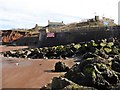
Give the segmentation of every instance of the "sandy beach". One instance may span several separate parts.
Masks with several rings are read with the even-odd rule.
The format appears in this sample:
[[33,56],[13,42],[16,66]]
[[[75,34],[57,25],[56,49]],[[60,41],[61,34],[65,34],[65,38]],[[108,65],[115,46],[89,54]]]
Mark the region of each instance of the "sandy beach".
[[[2,78],[0,78],[1,82],[2,80],[1,87],[4,88],[39,88],[47,84],[48,83],[50,83],[51,79],[56,76],[59,76],[64,74],[64,72],[59,72],[61,73],[55,72],[51,72],[51,70],[54,70],[54,66],[56,62],[61,61],[65,62],[65,64],[71,67],[74,63],[73,60],[69,60],[51,59],[48,60],[44,59],[32,59],[28,60],[30,59],[16,58],[11,58],[0,56],[1,57],[0,64],[0,70],[1,70],[0,74]],[[23,46],[0,46],[0,52],[1,52],[7,51],[14,50],[22,48],[27,48],[26,46],[22,47]]]
[[7,46],[3,45],[5,46],[1,45],[0,46],[0,52],[4,52],[7,51],[20,49],[24,48],[28,48],[28,46]]
[[[34,59],[29,60],[23,59],[12,58],[8,58],[2,57],[2,88],[39,88],[45,85],[50,82],[53,77],[55,76],[59,76],[65,73],[61,72],[63,73],[53,72],[50,71],[54,69],[54,67],[55,62],[56,62],[60,61],[58,60],[41,60],[37,59],[33,60]],[[64,62],[69,66],[72,66],[74,62],[72,60],[59,60]]]

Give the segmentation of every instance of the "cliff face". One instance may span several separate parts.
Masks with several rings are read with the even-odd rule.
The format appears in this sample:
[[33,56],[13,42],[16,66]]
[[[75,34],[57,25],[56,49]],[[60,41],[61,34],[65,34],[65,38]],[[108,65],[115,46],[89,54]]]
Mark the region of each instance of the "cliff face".
[[2,31],[2,42],[8,42],[16,40],[24,36],[25,34],[26,33],[21,33],[14,31]]
[[19,29],[4,30],[0,30],[0,36],[1,34],[0,39],[0,41],[4,43],[14,41],[22,37],[29,37],[34,36],[38,37],[39,33],[39,29],[43,27],[39,26],[36,24],[34,28],[28,29],[23,29],[17,28]]

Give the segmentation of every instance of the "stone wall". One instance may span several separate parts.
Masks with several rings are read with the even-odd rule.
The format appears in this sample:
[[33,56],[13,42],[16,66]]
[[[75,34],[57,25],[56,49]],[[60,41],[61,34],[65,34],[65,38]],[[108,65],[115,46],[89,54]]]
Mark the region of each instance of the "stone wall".
[[14,43],[19,46],[37,46],[38,42],[38,37],[23,37],[13,42]]
[[88,41],[92,40],[96,40],[96,41],[101,39],[108,38],[106,39],[113,37],[115,37],[120,38],[120,26],[115,26],[117,27],[113,26],[115,27],[94,27],[88,28],[90,27],[85,28],[87,27],[80,28],[76,28],[73,30],[64,31],[58,32],[53,32],[55,33],[55,37],[48,37],[50,38],[46,37],[46,35],[45,30],[41,30],[43,31],[39,33],[41,33],[41,37],[39,39],[39,45],[38,45],[39,47],[50,46],[59,45],[63,45],[71,43],[87,42]]

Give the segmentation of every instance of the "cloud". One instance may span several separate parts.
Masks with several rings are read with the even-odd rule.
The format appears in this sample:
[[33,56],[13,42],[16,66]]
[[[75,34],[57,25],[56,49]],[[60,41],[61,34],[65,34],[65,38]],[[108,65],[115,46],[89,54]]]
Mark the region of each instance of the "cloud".
[[89,0],[91,1],[85,0],[0,0],[0,29],[20,28],[33,28],[36,23],[40,25],[47,25],[47,20],[58,21],[63,21],[66,23],[74,22],[77,21],[81,21],[81,19],[90,18],[94,17],[95,14],[93,13],[95,12],[98,14],[96,15],[102,16],[104,13],[104,16],[109,17],[115,19],[115,22],[117,22],[118,16],[118,12],[117,8],[118,2],[120,0]]

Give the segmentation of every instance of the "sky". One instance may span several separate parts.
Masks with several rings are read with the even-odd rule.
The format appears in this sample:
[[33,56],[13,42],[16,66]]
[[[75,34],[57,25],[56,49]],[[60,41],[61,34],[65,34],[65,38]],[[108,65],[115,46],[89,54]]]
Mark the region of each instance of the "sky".
[[48,20],[52,21],[56,21],[60,22],[62,21],[66,24],[74,22],[77,22],[85,20],[85,19],[94,18],[95,15],[99,15],[101,17],[106,17],[111,18],[115,20],[115,23],[118,23],[118,3],[120,0],[0,0],[0,30],[3,30],[17,28],[23,28],[27,29],[32,28],[37,24],[40,26],[46,26],[48,22]]

